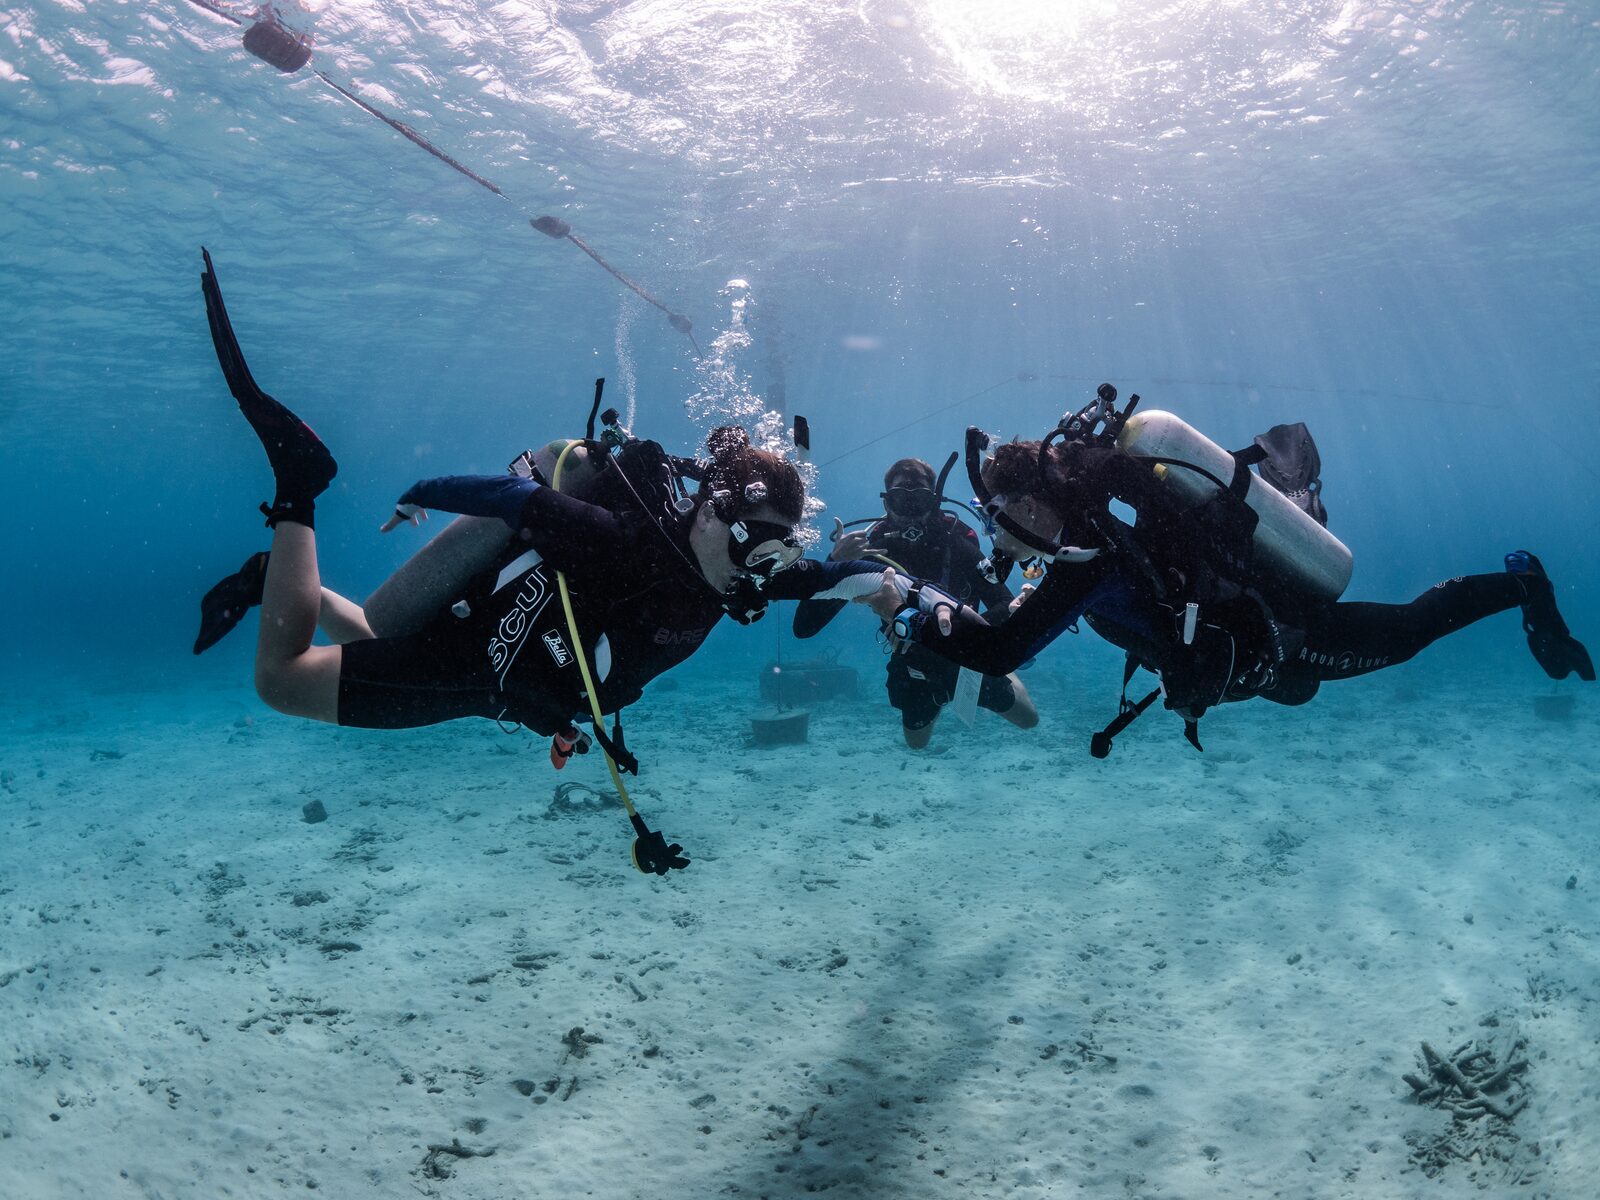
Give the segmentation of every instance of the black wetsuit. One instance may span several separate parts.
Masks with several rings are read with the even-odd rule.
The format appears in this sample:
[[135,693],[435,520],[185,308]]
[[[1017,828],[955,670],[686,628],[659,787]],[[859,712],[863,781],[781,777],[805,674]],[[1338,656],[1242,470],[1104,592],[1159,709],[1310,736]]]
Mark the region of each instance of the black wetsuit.
[[[969,527],[954,516],[940,512],[924,524],[904,525],[888,519],[876,522],[867,529],[867,551],[892,561],[902,573],[935,583],[943,592],[975,608],[981,605],[993,620],[1003,620],[1013,594],[1005,585],[988,580],[978,568],[983,555],[978,539]],[[924,647],[910,642],[888,658],[886,688],[891,706],[900,712],[905,729],[925,729],[954,697],[961,667]],[[999,714],[1010,710],[1015,705],[1015,690],[1006,673],[983,674],[977,704]],[[806,614],[797,613],[796,624],[805,625]],[[819,602],[804,602],[803,610]]]
[[[971,609],[962,609],[948,637],[925,615],[911,619],[916,641],[959,664],[991,675],[1012,671],[1082,619],[1104,638],[1129,652],[1130,660],[1161,674],[1167,707],[1196,718],[1210,705],[1258,696],[1291,706],[1309,701],[1322,682],[1353,677],[1406,661],[1437,639],[1485,617],[1518,607],[1528,595],[1518,577],[1507,573],[1447,579],[1408,604],[1309,601],[1260,571],[1238,570],[1239,540],[1232,541],[1235,569],[1218,571],[1216,546],[1229,540],[1225,504],[1206,512],[1174,512],[1145,467],[1117,453],[1085,452],[1079,466],[1104,473],[1061,506],[1068,512],[1068,530],[1093,530],[1100,553],[1086,562],[1058,561],[1050,565],[1042,584],[999,626],[989,626]],[[1103,503],[1107,493],[1129,500],[1141,514],[1132,528],[1115,518]],[[1182,639],[1186,602],[1197,602],[1196,631],[1190,644]]]
[[1181,611],[1163,604],[1109,553],[1087,563],[1051,565],[1041,586],[999,627],[990,626],[966,609],[948,637],[940,635],[933,621],[918,621],[917,641],[958,664],[991,674],[1013,670],[1083,618],[1098,633],[1156,671],[1185,677],[1188,659],[1200,654],[1212,663],[1183,691],[1192,699],[1208,695],[1207,681],[1226,689],[1211,702],[1241,700],[1258,695],[1278,703],[1299,704],[1309,700],[1323,681],[1350,678],[1409,660],[1435,640],[1483,618],[1519,606],[1524,592],[1515,577],[1503,573],[1450,578],[1407,604],[1339,602],[1308,608],[1292,626],[1247,599],[1227,606],[1226,612],[1201,613],[1201,628],[1212,625],[1217,641],[1192,654],[1180,638]]
[[[580,636],[599,685],[601,711],[611,713],[637,700],[648,682],[693,654],[725,612],[724,602],[699,575],[687,540],[690,517],[669,512],[654,520],[638,509],[616,511],[510,476],[449,478],[419,482],[402,497],[404,503],[474,515],[506,517],[516,530],[508,556],[531,552],[536,556],[498,587],[497,572],[488,572],[463,587],[463,604],[442,610],[416,635],[353,642],[344,647],[337,716],[341,725],[386,728],[426,725],[471,715],[519,723],[541,734],[556,733],[587,709],[576,655],[557,588],[556,571],[565,574]],[[869,590],[882,574],[882,564],[800,561],[766,581],[760,599],[802,599],[832,591],[849,597]]]

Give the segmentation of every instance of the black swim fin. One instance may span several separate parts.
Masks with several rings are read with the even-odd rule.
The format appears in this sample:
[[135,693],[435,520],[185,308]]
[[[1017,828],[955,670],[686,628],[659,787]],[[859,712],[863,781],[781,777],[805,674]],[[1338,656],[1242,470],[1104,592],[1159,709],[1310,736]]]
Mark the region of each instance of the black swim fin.
[[325,491],[338,471],[335,459],[311,428],[280,403],[259,388],[253,379],[233,331],[208,251],[202,249],[205,266],[201,279],[212,340],[228,387],[265,449],[276,480],[277,494],[271,506],[262,506],[271,526],[279,519],[290,519],[310,526],[316,497]]
[[201,625],[192,652],[198,655],[217,643],[239,623],[248,609],[261,604],[269,552],[258,552],[250,557],[237,572],[224,578],[211,588],[201,600]]
[[1595,670],[1589,653],[1582,643],[1572,636],[1556,605],[1554,590],[1539,559],[1529,551],[1515,551],[1505,556],[1506,569],[1522,584],[1524,595],[1522,603],[1523,625],[1531,652],[1550,678],[1560,680],[1575,672],[1584,681],[1596,681]]

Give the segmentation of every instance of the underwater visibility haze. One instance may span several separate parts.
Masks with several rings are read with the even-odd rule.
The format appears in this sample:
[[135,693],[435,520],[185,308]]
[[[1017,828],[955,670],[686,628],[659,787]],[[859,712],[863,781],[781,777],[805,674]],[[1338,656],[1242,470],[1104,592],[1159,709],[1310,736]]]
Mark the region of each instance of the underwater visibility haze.
[[[1303,421],[1316,440],[1329,529],[1354,555],[1345,600],[1403,604],[1537,554],[1570,632],[1593,649],[1600,633],[1595,471],[1600,445],[1600,12],[1577,0],[462,0],[0,0],[0,472],[8,503],[0,603],[0,1196],[449,1196],[1591,1196],[1600,1158],[1600,813],[1595,688],[1539,669],[1518,618],[1526,589],[1400,665],[1327,685],[1305,705],[1215,704],[1194,740],[1160,701],[1098,758],[1089,740],[1119,713],[1124,652],[1075,619],[1015,677],[1039,719],[949,711],[916,733],[884,692],[902,661],[862,605],[801,640],[787,598],[750,626],[727,620],[626,711],[632,803],[692,864],[647,875],[599,745],[560,768],[537,721],[463,719],[416,729],[353,729],[274,712],[254,688],[258,615],[197,656],[201,596],[274,538],[258,510],[275,478],[221,371],[199,279],[208,250],[254,381],[310,425],[339,461],[314,517],[322,584],[362,601],[449,520],[378,531],[416,480],[501,473],[521,451],[583,434],[598,377],[622,424],[684,457],[726,423],[801,466],[810,494],[797,540],[824,559],[835,522],[881,516],[896,459],[942,466],[974,425],[993,440],[1042,438],[1109,383],[1235,451],[1271,427]],[[714,517],[662,570],[745,553]],[[644,569],[626,555],[587,568],[626,589]],[[719,514],[781,527],[758,491]],[[975,490],[958,462],[944,490],[961,505]]]

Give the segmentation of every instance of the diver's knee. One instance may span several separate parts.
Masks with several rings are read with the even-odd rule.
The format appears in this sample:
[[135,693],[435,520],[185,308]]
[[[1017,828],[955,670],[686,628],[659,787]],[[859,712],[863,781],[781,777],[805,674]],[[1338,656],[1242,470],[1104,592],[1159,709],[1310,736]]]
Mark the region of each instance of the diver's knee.
[[925,725],[915,727],[907,725],[902,726],[906,745],[912,749],[923,749],[930,743],[934,725],[931,722]]
[[257,696],[270,708],[281,713],[290,713],[290,690],[281,664],[258,661],[255,668],[254,681]]

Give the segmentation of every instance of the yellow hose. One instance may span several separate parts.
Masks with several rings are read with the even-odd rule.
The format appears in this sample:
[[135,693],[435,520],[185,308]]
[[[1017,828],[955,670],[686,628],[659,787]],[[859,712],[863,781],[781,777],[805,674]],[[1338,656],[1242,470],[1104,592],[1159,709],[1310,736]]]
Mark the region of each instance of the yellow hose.
[[[596,687],[590,671],[576,622],[565,574],[557,570],[556,575],[559,594],[596,730],[604,731],[604,723]],[[602,743],[601,748],[617,792],[629,817],[634,819],[636,811],[624,785],[618,767]],[[571,450],[583,443],[574,439],[564,447],[557,459],[552,475],[552,487],[558,492],[565,461]]]

